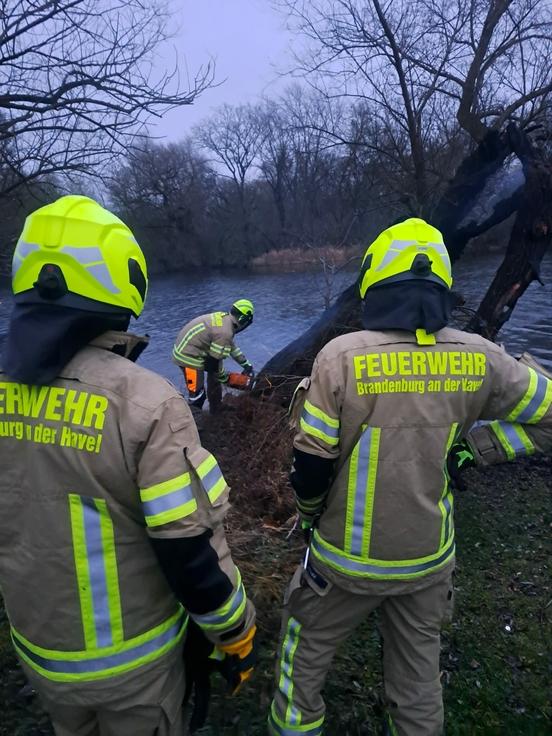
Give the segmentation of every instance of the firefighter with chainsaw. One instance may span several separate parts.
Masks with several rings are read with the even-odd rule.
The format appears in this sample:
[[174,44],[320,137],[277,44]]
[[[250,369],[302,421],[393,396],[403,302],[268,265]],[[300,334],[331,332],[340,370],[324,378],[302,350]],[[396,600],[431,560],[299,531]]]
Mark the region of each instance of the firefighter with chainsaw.
[[[216,661],[234,690],[252,674],[255,614],[225,540],[223,525],[230,492],[214,456],[202,447],[188,405],[166,380],[134,363],[147,341],[126,331],[131,317],[141,314],[147,290],[147,268],[142,251],[123,222],[88,197],[66,196],[28,216],[13,257],[14,306],[0,370],[0,546],[0,586],[11,628],[12,641],[26,675],[50,715],[57,736],[182,736],[185,686],[208,685],[204,673]],[[205,695],[199,690],[195,697],[205,715]],[[182,660],[183,640],[194,659]]]
[[[291,479],[299,514],[309,542],[305,563],[298,568],[286,591],[274,698],[269,717],[269,732],[281,736],[316,736],[323,733],[325,706],[320,692],[336,649],[372,611],[378,608],[383,647],[383,672],[387,707],[385,733],[397,736],[439,736],[444,722],[439,664],[440,628],[452,616],[454,555],[453,480],[469,465],[486,466],[552,448],[552,379],[538,365],[531,367],[510,357],[498,346],[481,337],[447,327],[453,304],[450,260],[440,232],[420,219],[409,219],[384,231],[366,251],[359,282],[364,329],[331,340],[317,356],[310,378],[301,382],[291,408],[297,423]],[[489,422],[470,430],[478,420]]]
[[[216,312],[200,316],[187,323],[179,332],[173,348],[173,361],[183,370],[188,394],[188,402],[196,417],[200,416],[203,405],[208,397],[211,412],[217,411],[222,397],[222,384],[242,390],[246,389],[250,386],[253,373],[253,366],[234,341],[235,334],[244,330],[253,322],[254,308],[252,302],[246,299],[238,299],[232,306],[229,312]],[[230,356],[242,367],[242,373],[228,373],[224,368],[223,361]],[[205,389],[205,371],[207,375],[207,395]]]

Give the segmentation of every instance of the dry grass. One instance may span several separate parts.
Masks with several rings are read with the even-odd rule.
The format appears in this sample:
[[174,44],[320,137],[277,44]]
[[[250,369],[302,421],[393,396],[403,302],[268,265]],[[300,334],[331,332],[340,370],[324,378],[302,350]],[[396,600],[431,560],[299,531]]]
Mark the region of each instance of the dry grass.
[[322,247],[296,248],[288,248],[281,250],[272,250],[254,258],[250,265],[254,268],[265,268],[282,270],[299,267],[324,265],[334,267],[339,267],[344,265],[352,259],[359,255],[359,247],[349,246],[340,248],[333,246],[324,246]]

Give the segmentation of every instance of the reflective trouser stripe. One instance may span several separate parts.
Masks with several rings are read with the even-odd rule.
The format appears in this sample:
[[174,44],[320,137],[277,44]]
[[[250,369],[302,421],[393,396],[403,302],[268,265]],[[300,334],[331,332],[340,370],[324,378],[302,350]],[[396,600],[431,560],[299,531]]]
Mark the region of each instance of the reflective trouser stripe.
[[185,632],[187,624],[187,618],[180,609],[177,614],[149,632],[121,644],[89,651],[72,652],[49,650],[38,647],[27,640],[12,627],[12,640],[19,656],[35,671],[49,680],[63,682],[72,682],[96,680],[131,671],[144,664],[154,661],[174,647],[181,639]]
[[536,371],[532,368],[528,368],[530,379],[528,388],[524,396],[519,403],[510,413],[506,418],[508,422],[515,422],[524,424],[533,424],[539,422],[552,404],[552,381]]
[[295,618],[290,617],[288,621],[286,634],[283,641],[280,665],[279,689],[285,698],[287,703],[285,722],[288,725],[300,725],[301,721],[301,713],[293,703],[293,692],[294,688],[293,677],[293,663],[296,650],[299,643],[299,638],[301,629],[301,625]]
[[390,715],[386,713],[385,721],[385,725],[384,736],[399,736],[397,729],[393,722]]
[[372,519],[381,429],[368,427],[364,432],[351,455],[349,467],[347,507],[345,539],[345,549],[351,554],[368,558],[369,552],[372,524]]
[[70,514],[75,565],[81,606],[81,613],[86,649],[108,647],[123,640],[123,630],[113,526],[105,500],[82,497],[75,494],[69,494]]
[[512,460],[519,456],[530,455],[535,452],[535,448],[529,437],[521,425],[498,421],[490,422],[490,427],[494,433],[503,449],[508,459]]
[[200,615],[191,615],[194,621],[205,630],[212,630],[225,629],[230,627],[238,621],[245,611],[246,605],[246,593],[238,570],[237,573],[238,577],[236,589],[225,603],[215,611],[208,614]]
[[325,718],[321,718],[314,723],[299,725],[288,724],[280,719],[277,714],[274,702],[273,701],[268,720],[269,732],[275,736],[320,736],[322,733],[322,728]]
[[413,560],[389,561],[370,559],[354,558],[323,540],[316,529],[311,546],[312,552],[318,559],[340,572],[350,575],[375,579],[406,579],[423,576],[432,570],[443,566],[452,559],[455,551],[454,538],[453,534],[446,546],[433,555]]

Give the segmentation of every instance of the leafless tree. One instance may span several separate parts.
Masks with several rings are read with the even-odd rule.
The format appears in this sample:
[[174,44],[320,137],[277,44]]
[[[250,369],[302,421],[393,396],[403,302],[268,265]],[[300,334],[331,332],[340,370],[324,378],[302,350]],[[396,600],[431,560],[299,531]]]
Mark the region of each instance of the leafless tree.
[[178,57],[170,70],[159,57],[170,36],[171,6],[162,0],[0,0],[0,138],[3,167],[14,175],[2,193],[9,194],[23,182],[30,182],[55,174],[101,174],[114,155],[125,152],[153,116],[159,116],[169,109],[188,104],[213,81],[213,70],[210,63],[201,68],[192,80],[180,78]]

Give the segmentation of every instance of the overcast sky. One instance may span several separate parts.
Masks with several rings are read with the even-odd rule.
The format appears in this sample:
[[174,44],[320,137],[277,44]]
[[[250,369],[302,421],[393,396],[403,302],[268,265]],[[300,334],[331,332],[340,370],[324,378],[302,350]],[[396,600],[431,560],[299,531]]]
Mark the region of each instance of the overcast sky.
[[284,19],[271,8],[270,0],[174,0],[173,6],[176,10],[175,21],[180,30],[172,43],[176,46],[192,77],[196,69],[211,57],[216,59],[216,78],[223,83],[219,87],[208,90],[191,106],[187,106],[166,115],[161,122],[151,128],[152,134],[165,136],[170,140],[177,140],[185,136],[193,125],[209,115],[212,110],[223,103],[236,104],[256,100],[263,95],[277,94],[287,82],[278,79],[277,70],[281,70],[290,58],[289,50],[290,36],[285,29]]

